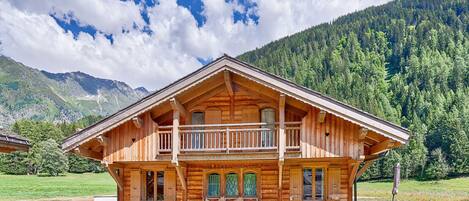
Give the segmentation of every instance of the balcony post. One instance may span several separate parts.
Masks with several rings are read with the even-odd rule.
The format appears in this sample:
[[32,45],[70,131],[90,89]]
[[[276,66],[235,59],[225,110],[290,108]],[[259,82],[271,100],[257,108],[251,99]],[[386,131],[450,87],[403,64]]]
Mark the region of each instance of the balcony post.
[[226,145],[227,153],[229,153],[230,143],[230,131],[228,127],[226,129],[226,137],[227,135]]
[[179,135],[179,119],[180,115],[178,110],[173,110],[173,115],[172,140],[172,163],[177,163],[178,161],[179,148],[180,144]]
[[282,161],[284,160],[284,157],[286,149],[286,144],[285,125],[285,94],[280,94],[279,103],[279,130],[278,135],[279,133],[279,142],[278,146],[279,156],[279,160]]

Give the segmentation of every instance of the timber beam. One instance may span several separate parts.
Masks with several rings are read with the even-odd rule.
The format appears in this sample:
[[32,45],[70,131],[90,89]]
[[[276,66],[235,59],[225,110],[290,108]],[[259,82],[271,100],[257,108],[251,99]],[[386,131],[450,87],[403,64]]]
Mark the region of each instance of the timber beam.
[[175,98],[171,98],[170,101],[171,106],[173,111],[178,111],[180,114],[180,116],[185,117],[187,113],[185,107]]
[[106,163],[106,166],[107,170],[111,176],[115,181],[119,189],[119,190],[123,190],[124,183],[123,182],[122,176],[122,172],[123,171],[119,170],[119,174],[117,173],[118,167],[114,166],[116,165],[111,165]]
[[351,164],[352,166],[352,167],[349,178],[349,186],[352,186],[356,178],[358,167],[359,169],[360,162],[356,162]]
[[366,137],[368,133],[368,129],[366,128],[361,128],[359,131],[359,140],[364,140]]
[[384,152],[394,147],[395,143],[396,142],[391,139],[387,139],[389,140],[385,140],[377,144],[370,147],[370,155],[376,155]]
[[143,125],[143,120],[139,117],[135,116],[137,117],[133,117],[132,120],[133,123],[136,128],[141,128]]
[[96,138],[96,139],[101,145],[105,147],[109,145],[109,138],[102,135],[97,137]]
[[77,146],[74,150],[74,153],[85,157],[88,158],[100,161],[101,159],[102,161],[103,157],[101,153],[93,151],[89,149],[78,147]]
[[357,172],[356,177],[357,178],[358,178],[372,165],[374,161],[372,160],[368,160],[370,161],[366,161],[360,170]]
[[279,158],[280,160],[284,160],[284,156],[286,151],[286,144],[285,125],[285,94],[280,94],[279,99]]
[[184,191],[187,189],[186,181],[185,180],[183,170],[181,166],[178,162],[174,163],[173,164],[176,170],[176,172],[181,183],[181,185]]
[[226,87],[227,90],[229,95],[232,97],[234,94],[233,86],[230,73],[228,70],[225,70],[224,73],[224,80]]
[[282,194],[282,190],[283,184],[282,179],[283,181],[283,172],[284,160],[279,160],[278,167],[279,165],[279,182],[278,180],[279,184],[278,182],[279,190],[279,196],[283,195]]
[[323,110],[320,110],[318,116],[318,123],[324,123],[326,115],[327,112]]

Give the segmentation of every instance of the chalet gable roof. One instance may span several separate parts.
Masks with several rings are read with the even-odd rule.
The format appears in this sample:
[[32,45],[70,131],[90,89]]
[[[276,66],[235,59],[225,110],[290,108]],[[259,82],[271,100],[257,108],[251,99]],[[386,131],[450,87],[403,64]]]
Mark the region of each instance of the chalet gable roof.
[[192,73],[157,91],[129,106],[82,130],[64,140],[62,147],[65,151],[69,151],[81,144],[127,121],[136,116],[145,112],[195,85],[220,72],[227,70],[285,94],[286,95],[330,113],[352,122],[377,133],[402,143],[406,143],[409,137],[409,131],[404,128],[363,111],[338,101],[312,90],[293,83],[280,77],[261,70],[251,65],[229,56],[224,55]]
[[0,148],[3,146],[8,145],[8,147],[14,147],[20,150],[26,150],[29,148],[30,144],[28,140],[20,136],[13,132],[3,128],[0,128]]

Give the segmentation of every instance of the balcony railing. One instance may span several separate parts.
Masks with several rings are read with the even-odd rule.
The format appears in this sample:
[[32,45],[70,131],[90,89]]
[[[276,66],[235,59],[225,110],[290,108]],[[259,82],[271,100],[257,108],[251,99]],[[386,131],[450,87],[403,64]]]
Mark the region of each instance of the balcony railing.
[[[279,137],[278,139],[279,124],[253,123],[241,123],[239,124],[215,124],[193,125],[183,125],[179,126],[179,144],[181,152],[195,152],[200,151],[221,152],[260,151],[276,151],[278,147]],[[301,122],[285,122],[286,150],[299,149],[300,145],[300,138]],[[158,130],[159,138],[159,152],[170,152],[172,148],[172,126],[160,126]]]

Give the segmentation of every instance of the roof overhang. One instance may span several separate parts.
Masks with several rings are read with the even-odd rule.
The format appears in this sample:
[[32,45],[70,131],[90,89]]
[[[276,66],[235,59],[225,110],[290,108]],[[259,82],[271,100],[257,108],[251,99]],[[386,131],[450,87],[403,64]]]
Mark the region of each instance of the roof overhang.
[[28,141],[28,140],[15,136],[10,135],[6,135],[0,134],[0,152],[4,152],[21,151],[28,151],[30,145]]
[[403,144],[406,143],[409,137],[409,131],[404,128],[348,105],[309,89],[298,85],[275,75],[263,71],[251,65],[231,57],[224,55],[196,71],[157,91],[131,105],[84,129],[64,140],[62,147],[65,151],[69,151],[81,144],[94,138],[145,112],[196,85],[218,73],[227,70],[270,88],[278,91],[298,100],[347,120]]

